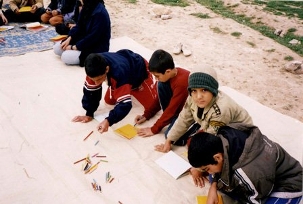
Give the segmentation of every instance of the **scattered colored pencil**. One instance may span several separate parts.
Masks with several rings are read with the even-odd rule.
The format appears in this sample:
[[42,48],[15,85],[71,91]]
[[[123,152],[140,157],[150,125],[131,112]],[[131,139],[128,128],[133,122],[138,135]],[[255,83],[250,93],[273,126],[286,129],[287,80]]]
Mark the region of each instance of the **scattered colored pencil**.
[[73,163],[76,164],[82,161],[86,160],[86,158],[82,158],[84,159],[79,160]]
[[84,139],[83,141],[85,141],[93,132],[92,130]]

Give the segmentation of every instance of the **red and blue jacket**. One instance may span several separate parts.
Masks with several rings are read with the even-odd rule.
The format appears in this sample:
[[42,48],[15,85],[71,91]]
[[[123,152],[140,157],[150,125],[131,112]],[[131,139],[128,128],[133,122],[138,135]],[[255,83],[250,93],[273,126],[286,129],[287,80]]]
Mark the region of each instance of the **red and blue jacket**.
[[[131,51],[131,50],[124,49],[116,52],[108,52],[100,53],[98,54],[104,57],[109,67],[109,71],[107,74],[107,79],[109,88],[110,98],[109,100],[116,102],[115,107],[109,112],[109,116],[106,118],[108,121],[110,126],[122,120],[130,111],[132,107],[131,90],[139,87],[142,83],[148,76],[147,67],[147,63],[145,59],[138,54]],[[97,85],[87,76],[83,89],[84,94],[82,100],[82,106],[86,111],[86,115],[93,117],[94,113],[97,109],[102,96],[102,85]]]

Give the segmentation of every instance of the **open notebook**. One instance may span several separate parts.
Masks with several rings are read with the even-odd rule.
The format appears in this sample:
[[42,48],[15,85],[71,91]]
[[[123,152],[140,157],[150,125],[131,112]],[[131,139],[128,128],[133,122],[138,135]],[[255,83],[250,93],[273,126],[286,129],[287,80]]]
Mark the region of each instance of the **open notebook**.
[[176,179],[180,178],[182,176],[186,173],[187,173],[191,166],[188,162],[178,155],[172,151],[168,151],[170,152],[166,153],[161,157],[155,161],[159,166]]

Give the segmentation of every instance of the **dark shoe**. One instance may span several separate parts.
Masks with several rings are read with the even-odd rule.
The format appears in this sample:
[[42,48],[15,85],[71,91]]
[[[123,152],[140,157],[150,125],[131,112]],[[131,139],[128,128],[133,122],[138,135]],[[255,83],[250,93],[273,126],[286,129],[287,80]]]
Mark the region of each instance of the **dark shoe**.
[[178,146],[182,146],[186,145],[189,138],[198,131],[201,126],[199,125],[201,124],[195,123],[194,124],[190,126],[190,127],[184,135],[180,137],[177,141],[172,144]]

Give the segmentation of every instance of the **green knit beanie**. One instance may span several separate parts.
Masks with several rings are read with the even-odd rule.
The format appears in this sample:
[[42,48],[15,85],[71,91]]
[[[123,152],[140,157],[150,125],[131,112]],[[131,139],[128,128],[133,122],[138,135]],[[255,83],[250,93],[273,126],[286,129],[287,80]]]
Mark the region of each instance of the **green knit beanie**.
[[206,68],[208,69],[205,69],[201,72],[195,72],[191,74],[190,75],[188,81],[188,91],[191,92],[191,89],[194,88],[204,88],[208,90],[215,96],[217,96],[218,92],[218,89],[219,85],[217,80],[217,76],[215,70],[211,68]]

